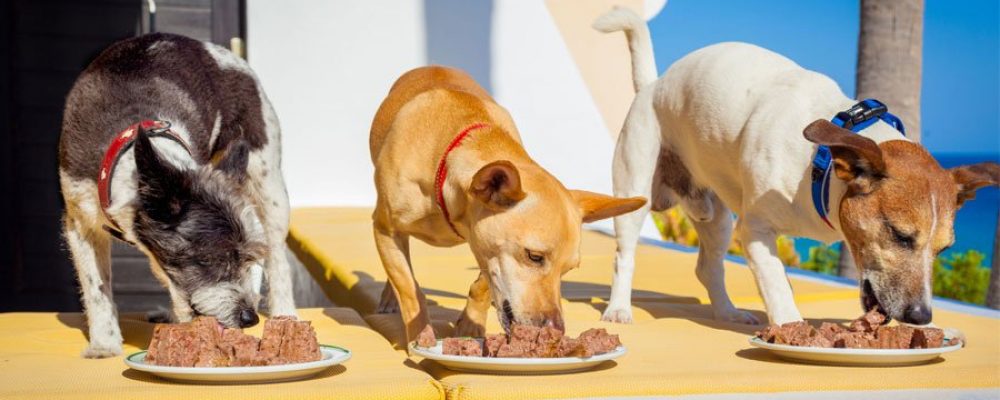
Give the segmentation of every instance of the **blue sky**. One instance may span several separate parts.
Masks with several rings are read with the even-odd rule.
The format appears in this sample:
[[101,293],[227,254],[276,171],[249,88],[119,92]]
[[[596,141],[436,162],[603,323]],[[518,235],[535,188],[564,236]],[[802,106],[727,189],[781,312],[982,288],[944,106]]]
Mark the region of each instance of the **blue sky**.
[[[744,41],[765,47],[787,56],[806,68],[824,73],[834,79],[849,97],[854,95],[860,1],[776,0],[738,1],[728,0],[669,0],[665,8],[649,23],[654,42],[657,64],[661,73],[682,56],[701,47],[723,41]],[[973,0],[958,2],[927,0],[925,5],[922,106],[923,143],[933,153],[991,153],[995,159],[1000,153],[1000,7],[997,0]]]

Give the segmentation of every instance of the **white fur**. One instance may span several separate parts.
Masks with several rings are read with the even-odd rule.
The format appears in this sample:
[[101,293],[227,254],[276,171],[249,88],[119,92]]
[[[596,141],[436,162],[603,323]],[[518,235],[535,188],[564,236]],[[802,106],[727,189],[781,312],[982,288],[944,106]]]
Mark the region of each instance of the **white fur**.
[[269,249],[265,269],[269,291],[269,312],[273,315],[297,315],[294,303],[291,276],[291,268],[285,253],[289,219],[289,204],[287,192],[280,168],[281,163],[280,130],[277,116],[269,100],[261,88],[259,81],[246,62],[223,48],[211,43],[205,43],[205,48],[222,68],[241,70],[251,76],[257,84],[262,108],[262,114],[269,143],[261,150],[251,152],[248,167],[248,175],[258,177],[249,182],[254,204],[258,205],[258,215],[267,233],[267,242]]
[[[655,84],[645,84],[646,73],[639,73],[635,78],[638,91],[617,145],[613,175],[616,196],[650,196],[653,190],[666,190],[652,187],[660,147],[680,156],[695,185],[712,190],[721,204],[679,201],[698,224],[705,225],[702,217],[715,216],[714,230],[697,225],[699,233],[713,231],[713,237],[706,236],[699,254],[698,277],[708,290],[717,319],[754,323],[755,318],[734,308],[724,288],[722,258],[730,238],[728,217],[721,221],[719,213],[728,214],[727,208],[737,215],[736,236],[742,243],[772,324],[801,320],[782,264],[777,255],[775,240],[778,234],[809,237],[826,242],[842,241],[837,206],[832,206],[829,218],[836,229],[830,229],[818,216],[812,205],[810,170],[816,146],[803,138],[802,129],[815,119],[827,119],[857,102],[844,95],[833,81],[821,74],[804,69],[779,54],[746,43],[722,43],[696,50],[678,61]],[[649,208],[615,218],[618,247],[611,301],[602,319],[621,322],[631,320],[630,283],[634,268],[634,254],[639,231]],[[616,9],[595,23],[601,30],[634,29],[627,35],[635,64],[643,64],[654,58],[643,20],[628,10]],[[879,121],[860,133],[878,142],[904,138],[890,126]],[[847,188],[839,179],[831,179],[830,205],[837,205]]]

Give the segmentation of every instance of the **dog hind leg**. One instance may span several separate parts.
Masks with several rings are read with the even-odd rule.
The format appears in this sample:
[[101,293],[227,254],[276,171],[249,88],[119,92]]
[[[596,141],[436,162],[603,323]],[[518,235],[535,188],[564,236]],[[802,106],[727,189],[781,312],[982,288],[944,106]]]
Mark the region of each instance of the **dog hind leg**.
[[123,340],[118,322],[117,310],[113,301],[110,244],[111,238],[104,232],[91,226],[86,226],[68,213],[64,220],[64,234],[70,249],[82,292],[82,300],[88,324],[89,344],[82,354],[85,358],[105,358],[121,355]]
[[711,302],[715,319],[722,321],[734,322],[746,324],[759,324],[758,319],[748,312],[736,309],[732,303],[725,286],[724,257],[731,241],[734,223],[730,212],[717,196],[705,190],[705,201],[710,202],[713,212],[710,220],[691,219],[692,224],[697,232],[699,240],[699,252],[697,260],[696,275],[707,291]]
[[[661,134],[651,102],[650,92],[640,92],[634,101],[617,142],[613,163],[613,191],[615,196],[620,198],[638,196],[650,199],[654,183],[653,179],[661,146]],[[651,206],[648,201],[644,206],[633,212],[614,217],[614,223],[617,246],[614,268],[614,274],[609,303],[602,316],[601,320],[620,323],[632,323],[631,296],[635,253],[640,231],[645,222]]]

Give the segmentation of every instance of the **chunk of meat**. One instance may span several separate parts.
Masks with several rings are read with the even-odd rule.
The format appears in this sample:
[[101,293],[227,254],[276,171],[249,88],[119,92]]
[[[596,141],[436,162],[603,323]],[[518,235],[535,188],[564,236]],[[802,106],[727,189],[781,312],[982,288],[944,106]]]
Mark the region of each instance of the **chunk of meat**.
[[858,332],[872,332],[876,330],[878,326],[882,325],[885,321],[885,317],[879,312],[877,307],[874,307],[859,318],[851,322],[849,326],[850,330]]
[[434,347],[438,343],[433,329],[431,325],[427,325],[418,335],[416,342],[418,346],[426,348]]
[[[525,325],[515,324],[511,326],[510,335],[502,334],[489,334],[483,339],[481,347],[465,349],[461,348],[467,344],[463,343],[472,339],[460,339],[450,338],[444,340],[444,354],[459,354],[464,351],[490,357],[518,358],[587,357],[612,351],[622,344],[618,336],[610,334],[604,329],[591,329],[584,332],[577,338],[571,338],[564,335],[562,331],[551,327],[534,327]],[[480,345],[479,341],[475,340],[476,345]]]
[[942,347],[944,340],[944,331],[936,328],[918,328],[914,332],[910,346],[912,348],[931,348]]
[[934,328],[916,328],[902,325],[898,326],[884,326],[885,317],[875,309],[850,322],[848,327],[838,324],[823,322],[818,330],[802,320],[781,325],[770,325],[757,332],[756,336],[765,342],[798,346],[850,348],[895,349],[940,347],[943,341],[944,331]]
[[442,353],[448,355],[473,356],[484,356],[483,348],[478,339],[470,338],[447,338],[442,341]]
[[269,319],[265,325],[263,339],[259,340],[252,336],[244,334],[240,329],[225,329],[213,317],[199,317],[190,322],[178,324],[158,324],[154,328],[146,359],[148,363],[158,365],[192,367],[211,367],[268,365],[314,361],[322,358],[314,329],[309,321],[299,321],[293,317],[276,317]]

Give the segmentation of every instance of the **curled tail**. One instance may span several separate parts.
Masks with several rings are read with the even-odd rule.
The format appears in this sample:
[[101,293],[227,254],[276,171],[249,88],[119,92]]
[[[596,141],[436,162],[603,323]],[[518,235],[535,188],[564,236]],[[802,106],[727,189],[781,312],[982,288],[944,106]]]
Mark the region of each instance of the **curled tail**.
[[657,72],[650,34],[645,20],[627,8],[618,6],[595,20],[592,26],[596,30],[607,33],[622,31],[626,34],[630,51],[631,51],[634,88],[638,92],[640,88],[654,82],[657,78]]

